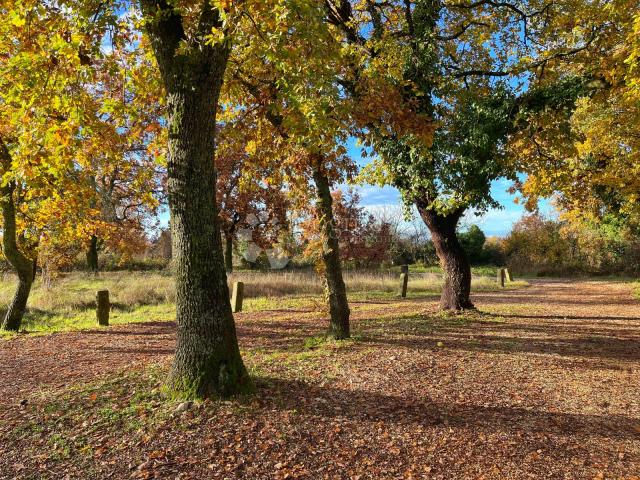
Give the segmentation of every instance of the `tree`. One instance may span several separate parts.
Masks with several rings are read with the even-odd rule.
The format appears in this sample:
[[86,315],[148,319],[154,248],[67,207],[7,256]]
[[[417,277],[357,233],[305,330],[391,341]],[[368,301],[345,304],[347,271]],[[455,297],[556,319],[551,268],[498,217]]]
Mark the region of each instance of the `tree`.
[[459,240],[465,253],[472,263],[480,261],[482,257],[483,249],[486,239],[486,237],[482,230],[476,225],[472,225],[469,229],[464,232],[458,234]]
[[[460,218],[468,208],[480,211],[496,205],[489,192],[490,181],[500,177],[513,175],[513,168],[505,160],[505,144],[518,108],[513,87],[519,80],[522,91],[531,72],[542,71],[554,62],[558,62],[591,46],[597,33],[589,30],[567,34],[549,26],[549,17],[559,15],[574,2],[569,1],[550,4],[534,1],[516,3],[487,1],[446,3],[435,0],[385,2],[363,1],[355,12],[347,1],[333,2],[334,20],[343,32],[345,42],[358,48],[368,60],[362,68],[370,76],[386,76],[395,84],[405,101],[424,117],[430,117],[438,127],[432,144],[424,129],[393,134],[378,124],[368,128],[364,136],[382,158],[382,166],[372,166],[373,173],[386,173],[386,179],[400,189],[407,204],[414,204],[431,232],[434,245],[445,272],[445,282],[441,299],[441,308],[456,310],[470,308],[470,266],[456,236],[456,228]],[[537,40],[540,35],[550,35],[553,29],[556,42],[541,49]]]
[[146,34],[147,32],[157,61],[166,96],[168,132],[168,185],[170,218],[176,276],[176,302],[178,331],[175,357],[168,385],[170,389],[180,395],[194,396],[229,395],[245,391],[251,384],[240,355],[225,273],[215,197],[216,180],[212,156],[215,151],[215,126],[219,95],[231,47],[229,13],[221,3],[205,0],[177,6],[164,0],[140,0]]
[[[340,256],[341,260],[355,266],[368,267],[380,263],[388,257],[392,237],[390,224],[384,221],[379,221],[370,213],[366,213],[365,209],[359,205],[360,197],[356,191],[350,190],[345,194],[342,190],[334,190],[332,194],[335,228],[335,233],[338,240]],[[305,251],[306,255],[313,258],[321,255],[321,245],[322,239],[317,217],[313,215],[302,224],[304,238],[309,242]]]
[[[147,40],[137,33],[130,21],[119,24],[102,44],[108,50],[99,57],[91,59],[95,78],[87,87],[87,96],[93,100],[93,112],[87,112],[87,117],[97,119],[82,137],[81,163],[86,171],[92,195],[86,199],[90,206],[100,212],[100,221],[90,233],[86,253],[88,270],[98,271],[98,246],[110,248],[127,256],[144,248],[143,239],[147,230],[155,227],[154,220],[159,206],[165,199],[165,186],[163,180],[166,174],[163,164],[165,147],[159,142],[166,142],[166,133],[162,123],[162,95],[160,82],[148,50]],[[139,42],[139,48],[131,48],[131,42]]]
[[[278,6],[287,23],[272,30],[262,29],[254,42],[239,40],[240,47],[234,53],[229,84],[229,103],[242,105],[241,109],[230,112],[244,116],[254,115],[253,140],[249,146],[250,153],[255,154],[259,144],[261,157],[267,162],[276,162],[283,177],[301,205],[313,202],[322,239],[319,271],[325,283],[325,291],[330,313],[329,334],[339,340],[350,336],[349,318],[350,314],[340,259],[340,247],[336,233],[331,186],[351,174],[354,166],[343,145],[346,140],[352,120],[349,107],[341,91],[336,72],[341,72],[346,66],[339,44],[335,43],[324,19],[324,5],[319,2],[292,3]],[[301,57],[305,57],[305,68],[301,69],[298,62]]]
[[[593,222],[600,223],[613,216],[630,226],[640,223],[639,197],[640,193],[639,148],[637,126],[640,121],[638,67],[640,8],[636,1],[621,1],[598,5],[577,0],[570,11],[553,18],[556,29],[565,28],[589,30],[598,32],[589,48],[575,55],[561,65],[550,65],[532,87],[547,90],[550,95],[563,96],[567,90],[553,87],[569,76],[587,77],[588,88],[577,89],[564,109],[529,111],[522,121],[528,125],[509,144],[519,168],[528,174],[526,180],[517,186],[526,199],[526,205],[534,211],[539,197],[555,196],[563,218],[586,227]],[[554,42],[552,34],[539,38],[542,45]]]
[[26,0],[0,4],[3,21],[0,27],[0,48],[4,53],[0,58],[0,144],[1,204],[3,216],[3,253],[18,275],[18,287],[3,323],[3,329],[19,330],[34,276],[36,259],[60,245],[74,244],[82,237],[95,219],[95,211],[86,207],[83,200],[87,195],[84,173],[77,162],[76,155],[85,126],[83,122],[88,100],[83,85],[92,78],[87,58],[92,51],[93,42],[99,37],[100,24],[93,30],[87,29],[76,11],[65,11],[52,4]]
[[273,171],[276,165],[270,162],[264,163],[254,160],[255,154],[251,155],[247,150],[247,126],[240,121],[229,122],[220,128],[220,142],[215,163],[217,172],[217,202],[219,209],[219,219],[225,243],[225,267],[228,274],[233,268],[232,258],[233,245],[239,230],[250,231],[252,241],[264,248],[270,248],[278,239],[278,235],[288,227],[287,214],[289,201],[277,173]]

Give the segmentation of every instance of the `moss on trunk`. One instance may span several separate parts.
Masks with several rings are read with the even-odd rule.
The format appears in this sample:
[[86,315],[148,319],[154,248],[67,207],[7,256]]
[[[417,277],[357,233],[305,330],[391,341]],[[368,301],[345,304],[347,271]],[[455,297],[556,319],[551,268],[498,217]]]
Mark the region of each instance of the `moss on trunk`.
[[330,320],[329,335],[336,339],[350,338],[350,313],[342,271],[338,238],[336,234],[329,181],[320,164],[321,159],[318,159],[318,164],[314,170],[313,174],[317,195],[317,211],[322,239],[322,269],[324,277],[325,290],[330,312]]
[[205,42],[212,29],[223,27],[218,12],[209,2],[203,2],[197,30],[186,38],[180,14],[165,0],[141,0],[146,26],[160,69],[167,96],[169,152],[168,163],[168,180],[170,220],[176,279],[177,340],[175,357],[167,386],[173,396],[190,397],[228,396],[250,390],[251,383],[240,355],[227,284],[215,197],[216,184],[213,157],[215,150],[215,124],[218,99],[230,48],[228,40],[213,44]]

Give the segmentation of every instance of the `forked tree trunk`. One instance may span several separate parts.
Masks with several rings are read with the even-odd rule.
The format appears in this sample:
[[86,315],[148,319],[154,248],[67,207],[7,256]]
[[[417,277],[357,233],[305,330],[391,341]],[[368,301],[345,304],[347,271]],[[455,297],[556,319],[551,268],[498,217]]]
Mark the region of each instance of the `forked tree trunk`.
[[[3,220],[3,252],[6,258],[18,275],[18,286],[4,319],[2,326],[3,330],[19,331],[25,311],[33,280],[33,262],[19,250],[16,238],[16,210],[13,195],[15,185],[12,181],[0,189]],[[8,154],[3,146],[3,156]]]
[[322,240],[322,255],[325,290],[330,312],[330,322],[329,335],[337,339],[350,338],[350,326],[349,319],[350,313],[342,271],[338,238],[336,233],[332,205],[332,200],[328,178],[319,165],[314,169],[313,178],[316,186],[317,198],[317,212]]
[[98,239],[96,235],[92,235],[88,247],[86,254],[87,266],[88,270],[92,272],[98,272],[99,268],[98,247]]
[[177,343],[175,356],[168,384],[169,391],[180,397],[228,396],[251,389],[251,384],[240,354],[230,302],[217,217],[215,194],[216,185],[213,158],[215,150],[214,138],[217,103],[230,48],[228,42],[207,44],[206,38],[214,28],[222,28],[218,13],[208,1],[203,1],[203,10],[195,32],[185,35],[180,14],[165,0],[141,0],[146,25],[162,76],[167,96],[169,144],[168,177],[170,220],[176,276]]
[[445,216],[418,206],[419,213],[430,231],[435,249],[444,272],[444,283],[441,298],[440,305],[443,310],[459,310],[475,308],[470,300],[471,272],[470,264],[463,249],[458,240],[456,232],[458,222],[465,210],[460,210]]
[[227,273],[231,273],[233,270],[233,238],[232,234],[227,232],[225,235],[225,253],[224,257],[225,263],[225,268]]

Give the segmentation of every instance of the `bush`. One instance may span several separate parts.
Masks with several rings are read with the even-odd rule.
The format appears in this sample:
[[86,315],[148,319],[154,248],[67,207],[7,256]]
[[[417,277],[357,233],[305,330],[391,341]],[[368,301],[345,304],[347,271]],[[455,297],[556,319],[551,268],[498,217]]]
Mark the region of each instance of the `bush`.
[[473,225],[466,231],[458,234],[458,238],[469,260],[473,264],[478,264],[482,262],[482,256],[483,248],[486,239],[485,235],[477,225]]
[[571,222],[550,220],[538,215],[529,215],[521,219],[514,227],[512,231],[502,242],[502,248],[508,267],[516,272],[541,276],[568,275],[611,275],[615,274],[636,275],[640,274],[640,244],[637,233],[629,226],[612,219],[604,219],[603,223]]

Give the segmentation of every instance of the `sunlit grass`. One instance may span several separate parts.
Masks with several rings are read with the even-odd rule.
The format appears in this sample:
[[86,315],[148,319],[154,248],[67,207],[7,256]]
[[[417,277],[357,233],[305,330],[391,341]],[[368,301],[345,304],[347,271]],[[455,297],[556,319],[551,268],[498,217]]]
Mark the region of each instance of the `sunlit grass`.
[[[175,292],[174,281],[170,272],[114,272],[97,274],[78,273],[64,274],[45,286],[39,278],[34,284],[22,328],[25,332],[42,334],[53,332],[96,328],[95,299],[97,290],[109,289],[112,306],[110,324],[114,325],[141,322],[174,320],[175,316]],[[235,281],[243,281],[245,285],[245,298],[243,310],[249,312],[282,309],[304,308],[321,313],[327,308],[323,299],[323,285],[321,279],[313,272],[305,271],[281,272],[240,272],[229,275],[229,286]],[[399,275],[394,272],[360,272],[349,271],[344,274],[351,301],[360,301],[368,299],[397,299],[400,285]],[[439,295],[441,289],[442,277],[435,273],[419,273],[411,272],[409,282],[408,298],[417,298]],[[16,284],[13,275],[5,275],[0,284],[0,316],[12,298]],[[472,286],[473,291],[489,291],[498,289],[493,277],[473,277]],[[527,282],[512,282],[507,288],[517,288],[525,286]],[[1,336],[5,337],[13,335],[2,331]]]

